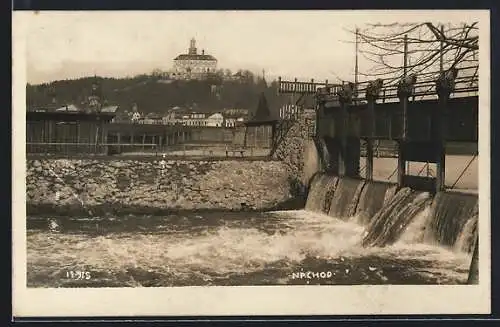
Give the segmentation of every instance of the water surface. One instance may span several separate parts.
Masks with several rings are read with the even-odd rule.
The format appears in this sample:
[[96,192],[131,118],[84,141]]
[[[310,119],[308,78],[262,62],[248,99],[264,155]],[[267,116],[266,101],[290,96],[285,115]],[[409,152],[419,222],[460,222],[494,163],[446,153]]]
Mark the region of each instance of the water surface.
[[[28,287],[139,287],[221,285],[235,286],[239,285],[340,284],[344,285],[373,284],[462,284],[466,282],[470,260],[469,254],[414,240],[415,224],[409,225],[399,241],[389,246],[381,247],[362,247],[361,242],[366,233],[365,227],[356,223],[357,217],[345,220],[303,210],[263,213],[238,212],[230,213],[196,213],[163,217],[141,216],[109,217],[105,219],[78,219],[63,223],[63,230],[57,234],[47,230],[47,217],[32,217],[28,218],[27,249]],[[89,272],[90,278],[79,279],[70,273],[80,271]]]

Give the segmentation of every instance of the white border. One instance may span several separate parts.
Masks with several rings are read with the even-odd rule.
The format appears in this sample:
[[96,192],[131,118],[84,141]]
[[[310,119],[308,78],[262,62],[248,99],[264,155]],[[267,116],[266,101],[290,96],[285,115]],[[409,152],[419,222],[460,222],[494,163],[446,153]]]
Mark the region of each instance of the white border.
[[490,270],[490,139],[490,22],[489,11],[434,11],[374,11],[344,12],[348,14],[359,14],[368,17],[379,14],[396,16],[407,15],[428,19],[445,20],[451,17],[473,19],[480,21],[480,57],[479,142],[480,155],[479,160],[480,248],[480,285],[446,286],[281,286],[257,287],[206,287],[83,289],[26,289],[25,150],[25,137],[26,30],[32,12],[13,12],[13,131],[13,229],[13,315],[17,317],[30,316],[89,316],[210,315],[319,315],[342,314],[485,314],[490,313]]

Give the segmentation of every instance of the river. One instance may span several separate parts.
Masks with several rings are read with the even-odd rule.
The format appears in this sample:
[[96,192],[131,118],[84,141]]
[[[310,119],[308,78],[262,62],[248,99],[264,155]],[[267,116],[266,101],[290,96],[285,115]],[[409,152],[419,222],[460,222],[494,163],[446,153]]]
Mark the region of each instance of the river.
[[412,240],[410,224],[398,242],[382,247],[362,247],[361,242],[367,232],[355,217],[345,221],[324,214],[303,210],[259,213],[249,212],[201,212],[161,217],[147,216],[128,216],[86,219],[74,218],[65,222],[61,232],[49,232],[46,217],[28,217],[27,240],[27,287],[151,287],[221,285],[227,286],[250,285],[337,284],[342,285],[407,284],[462,284],[466,283],[471,254]]

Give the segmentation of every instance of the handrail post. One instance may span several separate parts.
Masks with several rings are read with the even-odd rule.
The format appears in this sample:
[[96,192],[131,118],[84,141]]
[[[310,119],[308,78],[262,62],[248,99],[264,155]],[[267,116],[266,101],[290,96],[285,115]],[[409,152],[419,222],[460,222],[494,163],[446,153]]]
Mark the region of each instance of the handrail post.
[[402,114],[401,125],[401,134],[398,139],[398,186],[403,188],[404,184],[404,178],[406,174],[406,166],[405,153],[404,149],[407,143],[407,121],[408,101],[410,96],[414,93],[414,89],[416,81],[416,75],[409,75],[411,76],[406,76],[399,82],[397,90],[397,94],[400,102]]
[[369,127],[368,136],[366,139],[366,145],[367,149],[366,156],[366,179],[370,181],[373,180],[373,169],[374,143],[376,124],[375,105],[384,81],[380,79],[368,83],[365,96],[367,100],[368,104],[368,111]]
[[436,83],[436,89],[439,99],[439,107],[436,118],[437,128],[436,133],[437,156],[436,160],[437,162],[436,181],[436,192],[443,191],[445,187],[446,141],[448,130],[447,118],[448,106],[448,101],[450,96],[454,89],[454,84],[458,71],[456,68],[452,68],[447,71],[441,73]]
[[338,172],[339,176],[345,176],[350,175],[351,171],[350,166],[348,168],[348,164],[347,160],[349,160],[347,152],[348,152],[347,140],[348,132],[348,111],[347,109],[350,104],[352,100],[353,92],[353,83],[344,84],[341,91],[339,95],[340,109],[340,129],[339,166],[339,170]]

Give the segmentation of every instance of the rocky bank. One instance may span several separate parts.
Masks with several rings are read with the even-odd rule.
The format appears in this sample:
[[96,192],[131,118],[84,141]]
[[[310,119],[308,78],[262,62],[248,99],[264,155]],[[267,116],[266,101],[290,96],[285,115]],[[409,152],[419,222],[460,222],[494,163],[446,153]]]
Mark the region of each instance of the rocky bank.
[[106,213],[129,212],[160,212],[164,211],[212,209],[217,210],[257,210],[276,209],[293,200],[293,191],[290,186],[290,174],[285,164],[278,161],[198,161],[158,160],[154,161],[126,160],[103,160],[48,159],[44,160],[28,160],[26,188],[28,215],[45,211],[65,213],[86,212],[90,210],[94,212],[102,211]]

